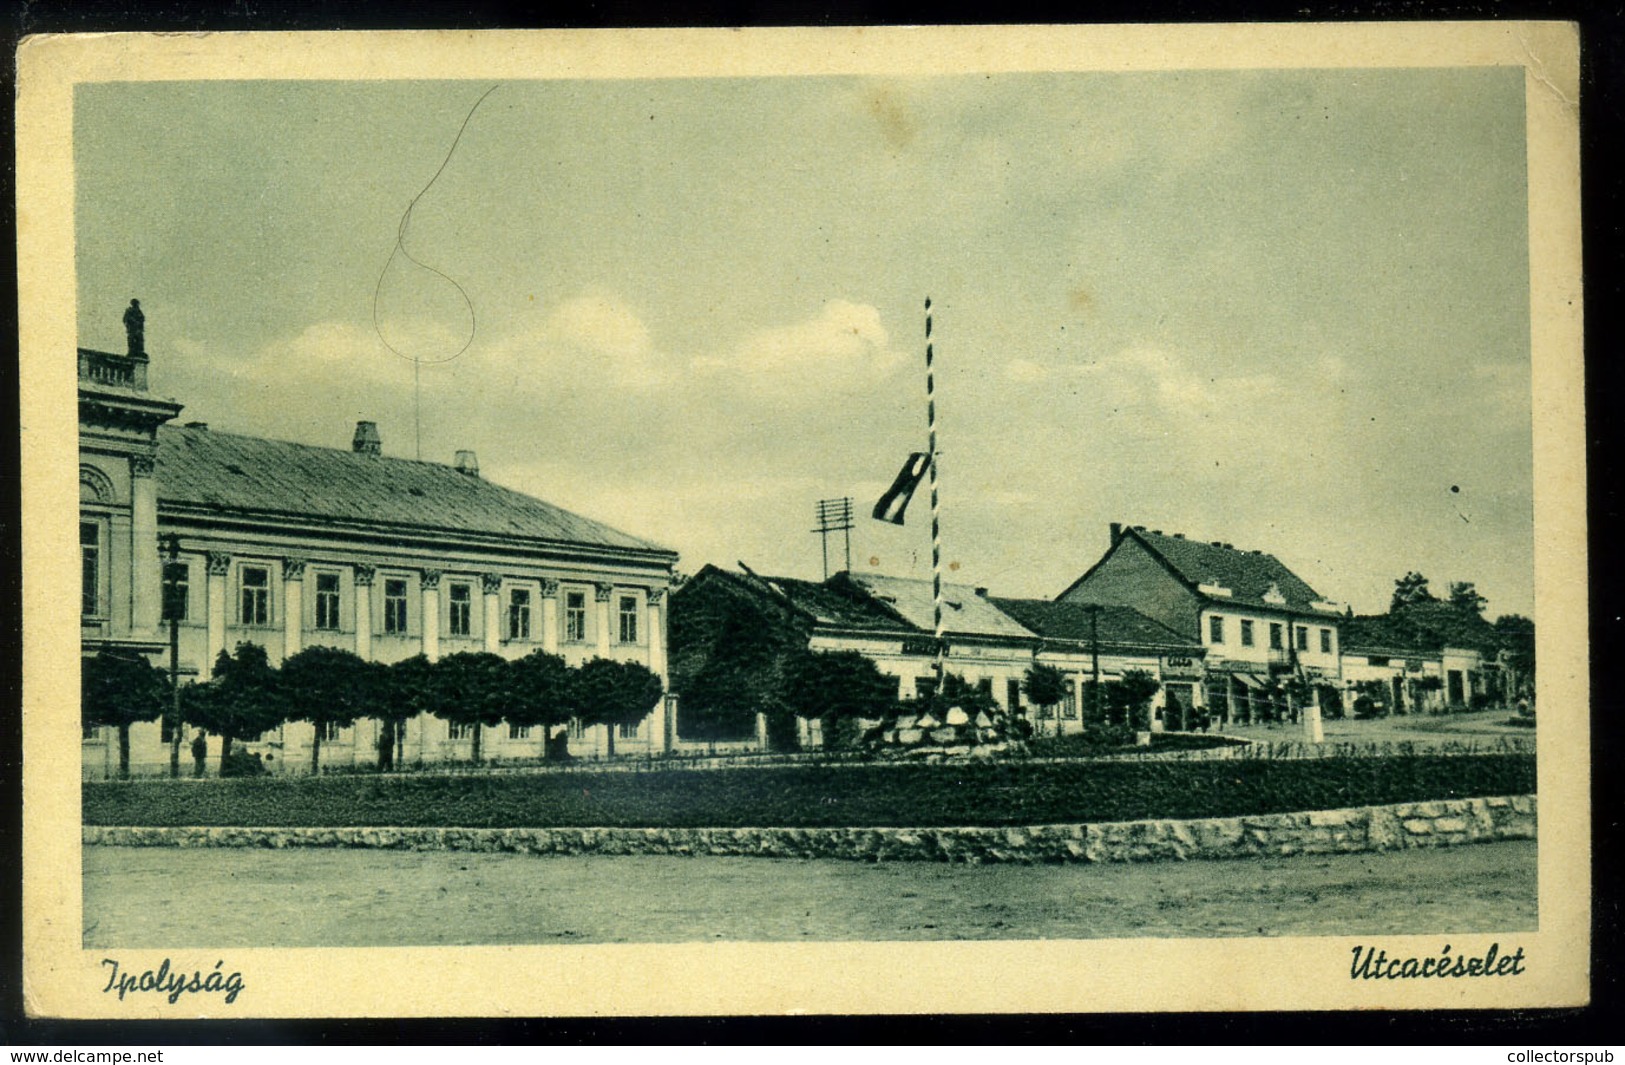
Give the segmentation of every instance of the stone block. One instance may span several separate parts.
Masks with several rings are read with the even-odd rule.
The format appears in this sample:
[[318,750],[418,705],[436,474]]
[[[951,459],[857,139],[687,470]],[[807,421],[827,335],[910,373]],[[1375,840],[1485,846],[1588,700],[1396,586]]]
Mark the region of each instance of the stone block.
[[1414,836],[1423,836],[1430,835],[1433,830],[1433,823],[1430,819],[1419,817],[1413,817],[1402,822],[1402,826],[1407,833]]
[[952,727],[933,728],[929,734],[931,741],[945,746],[956,743],[959,738],[958,730]]
[[974,719],[975,726],[979,729],[989,729],[993,727],[994,723],[991,717],[985,712],[979,712]]
[[910,746],[923,742],[926,733],[918,728],[898,729],[896,742]]
[[969,715],[961,708],[956,706],[949,709],[945,716],[945,723],[950,726],[961,726],[968,725],[971,720]]

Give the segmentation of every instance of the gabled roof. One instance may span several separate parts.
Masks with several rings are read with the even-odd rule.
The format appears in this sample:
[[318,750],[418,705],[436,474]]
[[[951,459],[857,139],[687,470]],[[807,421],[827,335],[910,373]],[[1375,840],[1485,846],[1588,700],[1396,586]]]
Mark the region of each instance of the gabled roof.
[[1504,641],[1491,624],[1475,614],[1470,614],[1441,600],[1408,604],[1389,614],[1359,616],[1342,622],[1342,645],[1347,653],[1390,652],[1438,653],[1446,647],[1474,650],[1492,657],[1504,646]]
[[1013,599],[994,597],[988,600],[1025,627],[1048,639],[1072,641],[1087,644],[1092,642],[1091,613],[1098,612],[1097,632],[1100,643],[1107,646],[1166,649],[1189,653],[1203,653],[1201,645],[1130,607],[1124,606],[1092,606],[1088,604],[1031,599]]
[[160,506],[199,506],[265,516],[330,519],[388,526],[493,535],[532,540],[674,554],[668,549],[446,465],[290,443],[205,429],[164,426],[158,432],[156,479]]
[[[1012,639],[1032,639],[1035,634],[995,606],[970,585],[943,584],[943,622],[946,633]],[[831,579],[831,583],[848,582],[861,588],[917,628],[928,633],[935,632],[933,584],[929,580],[862,574],[843,574]]]
[[833,579],[829,582],[819,583],[792,578],[763,576],[753,573],[738,575],[724,574],[775,595],[811,620],[823,625],[852,629],[895,632],[912,630],[916,627],[871,597],[863,590]]
[[[1080,585],[1131,537],[1163,562],[1171,572],[1194,592],[1213,603],[1230,603],[1264,608],[1285,609],[1303,613],[1326,614],[1312,608],[1311,603],[1324,600],[1317,592],[1272,555],[1259,551],[1239,550],[1233,547],[1127,527],[1101,560],[1063,593],[1062,597]],[[1230,590],[1229,596],[1211,594],[1200,589],[1201,585],[1217,586]],[[1273,591],[1278,593],[1283,603],[1264,598]]]

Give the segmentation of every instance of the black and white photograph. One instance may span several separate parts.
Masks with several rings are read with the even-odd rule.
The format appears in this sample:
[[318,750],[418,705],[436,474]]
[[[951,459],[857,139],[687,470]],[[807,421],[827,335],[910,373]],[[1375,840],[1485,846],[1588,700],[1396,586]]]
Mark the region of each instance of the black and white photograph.
[[[1580,1005],[1586,998],[1589,782],[1575,33],[1559,23],[1434,25],[316,34],[38,39],[20,51],[19,148],[25,560],[25,961],[38,1014],[113,1017],[527,1013],[908,1012]],[[332,973],[333,995],[310,996],[310,972]]]

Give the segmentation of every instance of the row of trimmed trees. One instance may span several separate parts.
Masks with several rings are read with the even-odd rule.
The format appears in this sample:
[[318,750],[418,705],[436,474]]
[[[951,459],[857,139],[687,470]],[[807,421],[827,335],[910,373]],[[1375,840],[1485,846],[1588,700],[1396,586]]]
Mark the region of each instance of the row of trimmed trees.
[[[407,720],[425,713],[472,729],[471,760],[480,763],[482,728],[502,724],[549,729],[577,718],[584,724],[608,726],[608,751],[613,756],[615,727],[641,722],[661,699],[664,689],[660,677],[641,664],[596,658],[574,668],[559,656],[538,651],[516,661],[485,652],[456,653],[432,662],[422,654],[390,665],[365,661],[348,650],[310,647],[272,667],[262,646],[241,642],[232,653],[219,653],[210,680],[181,688],[180,711],[184,723],[221,737],[221,766],[227,767],[234,742],[250,741],[290,720],[312,724],[311,772],[319,771],[323,730],[372,717],[383,724],[377,762],[381,771],[393,768],[396,741]],[[113,726],[119,733],[119,776],[129,776],[129,725],[157,719],[172,706],[168,677],[144,660],[102,653],[82,663],[82,717],[86,727]]]

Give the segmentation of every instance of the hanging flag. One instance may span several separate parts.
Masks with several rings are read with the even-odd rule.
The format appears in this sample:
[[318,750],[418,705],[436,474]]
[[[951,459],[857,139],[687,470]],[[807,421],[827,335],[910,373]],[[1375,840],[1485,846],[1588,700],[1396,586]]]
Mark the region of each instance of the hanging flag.
[[911,453],[891,486],[875,505],[872,514],[873,518],[899,525],[904,525],[904,513],[912,495],[929,468],[929,456],[923,453]]

